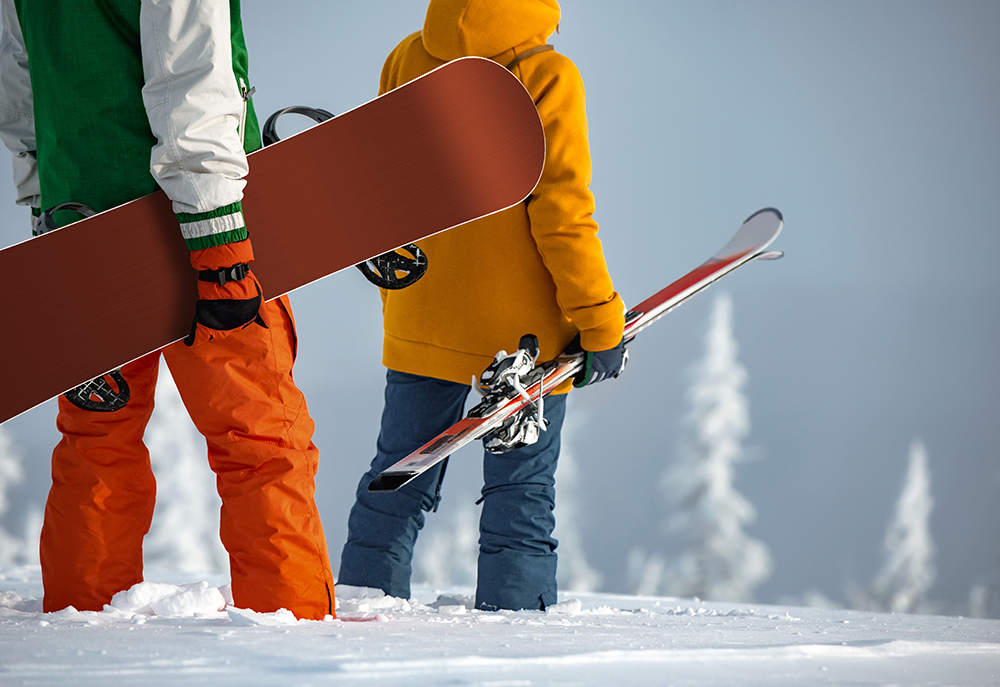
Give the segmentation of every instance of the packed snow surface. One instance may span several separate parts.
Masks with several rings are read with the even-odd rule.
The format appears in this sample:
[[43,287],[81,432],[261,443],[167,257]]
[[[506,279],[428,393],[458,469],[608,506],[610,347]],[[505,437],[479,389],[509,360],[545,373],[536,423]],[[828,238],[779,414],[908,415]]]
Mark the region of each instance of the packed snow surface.
[[1000,621],[707,602],[661,597],[568,594],[546,612],[482,612],[471,609],[470,589],[415,588],[415,599],[403,600],[356,588],[338,588],[338,620],[298,621],[287,611],[263,614],[233,607],[223,579],[191,583],[145,582],[121,593],[101,612],[41,612],[41,586],[37,567],[0,570],[0,685],[354,685],[474,685],[493,687],[543,685],[1000,685]]

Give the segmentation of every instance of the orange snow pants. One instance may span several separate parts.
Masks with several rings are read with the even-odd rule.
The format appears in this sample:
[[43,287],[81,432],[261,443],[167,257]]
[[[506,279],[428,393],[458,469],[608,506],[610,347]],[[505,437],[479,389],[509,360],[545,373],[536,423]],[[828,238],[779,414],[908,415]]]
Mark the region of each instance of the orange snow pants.
[[46,613],[72,605],[78,610],[101,610],[114,594],[142,581],[142,541],[150,526],[155,500],[155,482],[143,436],[152,411],[160,354],[164,357],[193,422],[207,440],[208,458],[222,501],[220,535],[230,559],[234,605],[264,613],[286,608],[300,618],[319,619],[333,612],[333,582],[325,538],[314,497],[319,452],[311,440],[314,428],[303,395],[291,379],[296,343],[290,306],[284,297],[263,305],[260,312],[268,328],[253,325],[224,339],[187,347],[179,342],[124,366],[121,371],[132,392],[127,407],[113,412],[84,411],[60,396],[57,424],[63,436],[52,457],[53,482],[46,505],[40,550]]

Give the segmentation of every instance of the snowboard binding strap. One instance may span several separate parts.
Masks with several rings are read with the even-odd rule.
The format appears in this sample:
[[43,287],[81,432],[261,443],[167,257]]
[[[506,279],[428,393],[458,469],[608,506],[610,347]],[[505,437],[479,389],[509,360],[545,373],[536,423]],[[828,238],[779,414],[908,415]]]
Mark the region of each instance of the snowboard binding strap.
[[118,368],[87,382],[65,393],[65,398],[79,408],[87,411],[100,412],[111,412],[125,408],[130,398],[130,389]]
[[335,117],[335,115],[323,109],[304,106],[292,106],[281,109],[269,116],[262,129],[262,141],[265,147],[281,140],[276,131],[277,122],[280,117],[286,114],[299,114],[308,117],[317,123],[321,123]]
[[81,203],[73,202],[65,202],[54,206],[46,210],[41,213],[38,222],[33,230],[34,235],[39,235],[44,234],[59,228],[59,226],[55,221],[54,216],[56,212],[64,211],[71,211],[76,212],[86,218],[88,218],[98,214],[95,210]]
[[397,290],[408,287],[420,279],[426,272],[428,264],[426,254],[414,244],[407,244],[394,251],[388,252],[355,265],[367,280],[378,287],[390,290]]

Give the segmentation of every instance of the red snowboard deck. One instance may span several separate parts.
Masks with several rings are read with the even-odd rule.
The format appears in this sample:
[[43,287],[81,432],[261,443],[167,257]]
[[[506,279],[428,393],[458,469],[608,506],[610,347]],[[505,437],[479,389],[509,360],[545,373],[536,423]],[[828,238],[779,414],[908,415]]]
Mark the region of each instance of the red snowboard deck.
[[[495,62],[479,58],[465,58],[450,63],[353,110],[252,154],[243,208],[257,258],[253,266],[268,300],[395,248],[514,205],[526,199],[538,181],[544,161],[544,134],[533,102],[516,77]],[[8,329],[0,340],[0,358],[7,391],[0,396],[0,423],[86,381],[184,337],[189,332],[197,296],[196,279],[169,200],[159,192],[0,251],[0,292],[5,293],[1,316]],[[428,255],[429,269],[434,269],[434,255]]]

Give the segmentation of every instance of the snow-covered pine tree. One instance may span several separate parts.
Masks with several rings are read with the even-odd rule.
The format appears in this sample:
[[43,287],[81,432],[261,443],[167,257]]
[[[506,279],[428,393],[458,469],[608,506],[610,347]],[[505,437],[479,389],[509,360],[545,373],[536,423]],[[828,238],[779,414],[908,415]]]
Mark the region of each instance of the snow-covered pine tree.
[[922,441],[916,439],[911,443],[908,468],[903,488],[897,501],[894,517],[888,526],[884,542],[885,562],[873,585],[876,600],[883,609],[895,612],[912,612],[920,610],[936,575],[933,559],[934,547],[929,528],[930,515],[933,508],[927,450]]
[[[23,481],[24,473],[20,455],[15,451],[13,441],[2,425],[0,425],[0,517],[5,515],[9,507],[8,490]],[[7,529],[0,524],[0,562],[11,562],[16,561],[22,556],[23,542],[11,535]]]
[[23,527],[23,544],[19,558],[20,562],[27,565],[38,565],[40,561],[39,544],[44,515],[42,507],[37,503],[32,503],[27,510]]
[[587,561],[580,521],[578,502],[579,484],[578,471],[575,454],[566,438],[579,436],[578,431],[585,422],[570,405],[564,425],[563,437],[556,474],[556,526],[553,536],[559,542],[558,552],[557,580],[559,589],[567,591],[584,592],[596,591],[601,583],[601,576]]
[[666,561],[663,556],[655,553],[649,553],[643,546],[634,546],[629,552],[627,560],[627,575],[629,590],[634,594],[640,596],[653,596],[666,593],[663,589],[663,583],[666,567]]
[[[745,458],[742,443],[750,429],[748,401],[742,390],[749,375],[737,358],[738,348],[733,331],[733,305],[728,295],[722,292],[714,299],[704,357],[694,369],[694,381],[687,395],[692,408],[685,422],[685,438],[674,466],[665,474],[664,487],[678,510],[669,522],[669,528],[686,538],[686,548],[666,569],[658,591],[669,595],[731,601],[750,600],[755,587],[768,578],[772,569],[771,557],[766,545],[744,533],[743,527],[755,520],[755,509],[734,487],[734,465]],[[650,557],[650,563],[657,565],[656,557]]]
[[228,557],[219,538],[219,515],[221,501],[215,488],[215,477],[208,466],[203,440],[189,419],[175,384],[165,365],[161,363],[156,393],[156,406],[145,437],[157,483],[157,500],[151,529],[144,541],[144,561],[148,566],[198,573],[228,571]]

